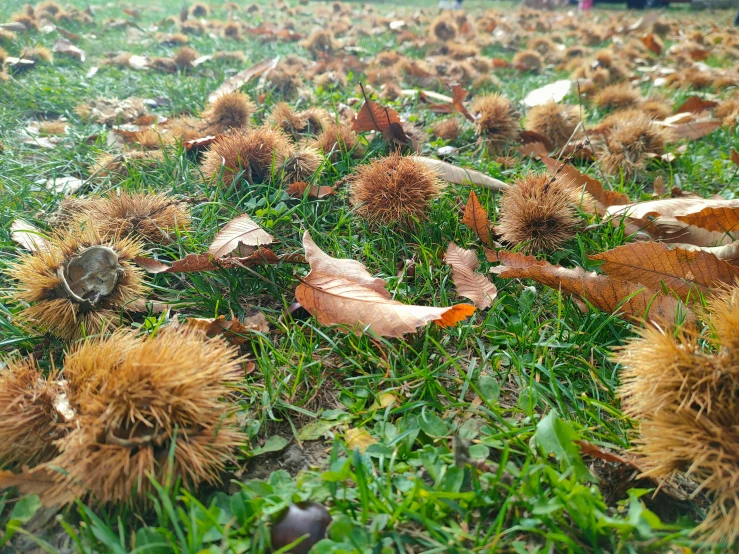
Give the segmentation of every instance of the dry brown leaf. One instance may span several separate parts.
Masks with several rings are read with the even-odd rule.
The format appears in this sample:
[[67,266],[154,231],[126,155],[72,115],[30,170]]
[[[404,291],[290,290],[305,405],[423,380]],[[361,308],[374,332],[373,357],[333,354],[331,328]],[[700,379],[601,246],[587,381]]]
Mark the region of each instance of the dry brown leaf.
[[708,208],[717,209],[739,209],[739,200],[706,199],[693,197],[674,198],[657,200],[621,206],[613,206],[607,209],[607,214],[617,226],[622,219],[626,225],[626,231],[630,234],[641,232],[645,233],[653,239],[664,242],[692,244],[698,246],[719,246],[729,244],[739,237],[739,232],[731,233],[713,231],[692,225],[680,220],[699,213]]
[[76,59],[81,62],[85,62],[85,53],[79,48],[73,44],[68,40],[64,38],[59,38],[52,47],[52,52],[61,54]]
[[559,80],[554,82],[533,90],[526,95],[522,102],[525,107],[533,107],[545,104],[549,102],[561,102],[571,90],[574,82],[570,80]]
[[252,79],[274,69],[279,61],[280,57],[278,56],[272,59],[266,59],[232,76],[225,81],[213,92],[208,96],[208,103],[212,103],[222,96],[240,89],[241,87]]
[[490,230],[490,225],[487,212],[479,201],[474,191],[471,190],[462,220],[462,223],[470,228],[486,246],[493,246]]
[[670,244],[670,247],[680,248],[691,251],[702,251],[713,255],[720,259],[725,261],[730,264],[735,266],[739,266],[739,241],[737,241],[726,245],[714,247],[702,247],[689,244],[676,243]]
[[363,105],[353,121],[353,130],[356,132],[365,132],[374,131],[382,133],[391,128],[391,124],[401,125],[401,120],[397,111],[391,108],[385,107],[371,100],[367,100]]
[[685,301],[690,294],[695,298],[696,291],[705,294],[713,293],[712,288],[722,284],[732,284],[739,276],[739,269],[711,254],[703,251],[690,251],[678,248],[670,248],[665,244],[653,242],[635,242],[595,255],[589,255],[589,259],[602,261],[601,271],[614,279],[636,282],[656,290],[666,287]]
[[[683,123],[671,125],[665,125],[671,134],[670,141],[675,142],[683,139],[690,140],[696,140],[710,134],[721,126],[721,121],[717,120],[706,120]],[[661,122],[654,122],[658,124]]]
[[264,333],[269,332],[269,326],[263,313],[260,312],[244,319],[243,323],[236,318],[226,320],[224,315],[217,318],[191,318],[186,321],[185,326],[189,328],[204,332],[208,337],[223,336],[230,342],[235,345],[242,345],[246,340],[246,335],[253,331]]
[[273,243],[275,238],[265,231],[247,215],[244,214],[235,218],[226,224],[216,236],[207,251],[216,258],[223,258],[235,250],[241,245],[256,247]]
[[450,241],[444,260],[452,269],[452,277],[458,296],[465,297],[472,301],[476,308],[481,310],[491,307],[493,302],[497,295],[497,287],[484,275],[474,271],[480,266],[475,251],[463,249]]
[[168,265],[155,259],[139,256],[134,259],[135,263],[149,273],[153,274],[166,273],[189,273],[222,269],[240,268],[283,263],[305,263],[303,256],[299,254],[286,254],[278,255],[268,248],[260,247],[256,252],[244,257],[227,257],[215,259],[211,253],[199,254],[189,254],[184,258],[175,261]]
[[310,273],[302,279],[295,292],[297,301],[323,325],[345,324],[355,328],[355,332],[360,333],[367,328],[379,336],[401,337],[432,321],[441,326],[453,325],[471,315],[476,309],[471,305],[462,304],[444,308],[407,305],[392,299],[384,281],[369,274],[363,264],[354,260],[332,258],[318,248],[306,231],[303,240],[307,259],[311,267]]
[[336,190],[332,187],[328,186],[324,186],[310,185],[307,183],[301,181],[290,184],[287,188],[287,193],[290,197],[297,198],[302,197],[308,188],[308,197],[320,199],[335,194]]
[[693,113],[697,114],[710,109],[714,108],[719,105],[717,102],[703,99],[697,96],[689,96],[682,105],[675,110],[675,114],[686,113]]
[[731,160],[735,165],[739,166],[739,152],[732,148],[730,155]]
[[20,473],[0,469],[0,490],[11,487],[15,487],[21,495],[38,495],[41,502],[45,507],[62,506],[70,503],[84,495],[86,491],[81,487],[63,482],[63,476],[48,465],[44,464],[30,469],[24,467]]
[[675,298],[661,294],[640,284],[585,271],[581,268],[570,269],[552,265],[545,261],[539,261],[535,257],[507,251],[497,251],[497,258],[503,265],[490,270],[503,278],[523,278],[532,279],[547,286],[582,298],[601,311],[613,313],[617,310],[629,319],[642,320],[647,316],[659,318],[664,321],[673,322],[680,315],[691,322],[696,318],[693,313]]
[[560,176],[577,188],[582,188],[592,196],[595,200],[598,213],[604,214],[609,206],[621,205],[625,205],[631,202],[628,196],[624,193],[606,190],[603,186],[601,182],[580,172],[574,167],[568,164],[560,162],[548,157],[542,156],[541,159],[552,175]]
[[222,135],[212,135],[204,137],[195,139],[188,140],[183,143],[184,146],[187,151],[199,151],[205,149],[218,139]]
[[468,93],[460,84],[456,84],[453,88],[452,101],[453,105],[457,111],[463,115],[467,119],[471,122],[475,122],[475,119],[470,113],[464,105],[464,101]]
[[675,217],[678,221],[712,231],[723,233],[734,233],[739,225],[739,207],[707,207],[696,213],[692,213],[685,215],[676,215]]
[[30,223],[22,219],[15,219],[10,228],[12,240],[29,250],[36,253],[49,252],[49,246],[41,231]]
[[655,179],[653,187],[654,193],[659,196],[665,196],[667,193],[666,188],[664,183],[664,179],[662,175],[658,175]]
[[509,188],[508,184],[475,170],[462,168],[440,160],[419,156],[412,156],[411,158],[425,165],[430,169],[434,170],[442,180],[454,184],[471,184],[481,186],[490,190],[500,191]]
[[661,54],[663,47],[653,34],[651,33],[645,35],[641,38],[641,42],[652,52],[657,55]]

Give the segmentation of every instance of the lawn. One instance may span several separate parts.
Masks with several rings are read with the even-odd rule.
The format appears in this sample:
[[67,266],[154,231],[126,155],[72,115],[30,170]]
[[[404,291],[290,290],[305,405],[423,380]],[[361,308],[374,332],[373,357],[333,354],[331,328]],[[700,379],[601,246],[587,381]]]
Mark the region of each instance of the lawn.
[[[252,4],[111,3],[91,8],[75,0],[62,8],[49,1],[21,20],[39,27],[0,36],[8,58],[0,90],[0,389],[0,552],[308,552],[306,545],[290,546],[327,516],[319,507],[295,514],[308,501],[327,508],[331,526],[311,553],[545,552],[730,552],[739,520],[736,479],[725,478],[725,494],[684,458],[670,475],[639,476],[651,464],[633,453],[641,425],[622,410],[620,348],[657,320],[670,336],[681,315],[693,320],[696,352],[719,357],[728,341],[712,318],[716,286],[703,286],[691,271],[650,286],[652,316],[632,307],[646,294],[627,277],[603,276],[598,294],[569,295],[578,285],[512,267],[531,254],[556,266],[607,273],[595,256],[643,239],[624,217],[606,222],[606,196],[634,202],[688,198],[735,200],[739,167],[737,73],[739,35],[729,27],[734,14],[672,7],[638,27],[639,13],[613,9],[537,11],[506,3],[472,2],[438,20],[436,4],[281,2]],[[44,279],[17,266],[52,259],[28,252],[66,233],[67,252],[99,243],[113,247],[121,264],[114,285],[129,292],[103,293],[104,317],[64,318],[64,303],[85,305],[84,287],[52,300],[19,295],[20,288],[39,289]],[[237,89],[250,97],[244,128],[279,127],[258,144],[267,157],[260,167],[224,152],[242,131],[224,128],[209,98],[224,82],[251,66],[263,69]],[[578,177],[576,194],[560,186],[555,226],[536,231],[541,242],[511,239],[525,231],[506,196],[543,174],[531,211],[547,203],[554,183],[538,153],[565,160]],[[317,282],[332,266],[312,248],[365,265],[364,283],[350,285],[367,293],[369,276],[384,280],[375,296],[379,322],[358,318],[353,298],[330,308]],[[102,234],[111,205],[92,203],[122,193],[161,193],[174,214],[165,233],[159,219],[147,235],[133,222],[135,240]],[[484,174],[442,185],[422,161],[409,167],[405,191],[420,187],[414,211],[397,220],[403,194],[384,196],[378,184],[394,162],[394,149]],[[533,127],[533,108],[521,105],[528,93],[562,79],[580,79],[558,100],[579,123],[560,140],[545,124],[520,140],[519,129]],[[461,304],[459,269],[444,262],[452,242],[479,260],[475,281],[492,283],[497,291],[451,325],[438,325],[443,309]],[[214,262],[206,253],[229,222],[245,214],[269,236],[276,263],[263,263],[257,245],[230,241]],[[337,123],[350,139],[333,146],[289,118],[311,108],[325,108],[323,127]],[[402,121],[386,133],[350,130],[368,100],[389,120],[397,113]],[[646,116],[639,140],[660,143],[618,158],[618,132]],[[719,265],[731,285],[736,260],[710,249],[714,244],[683,239]],[[473,191],[491,221],[476,232],[462,221]],[[715,475],[737,474],[739,442],[735,424],[721,455],[730,460]],[[163,271],[175,261],[197,253],[207,269],[193,272]],[[109,427],[118,398],[137,405],[117,412],[118,428],[152,427],[123,438]],[[347,283],[358,267],[336,261],[331,283]],[[0,22],[12,20],[26,8],[19,0],[2,2]],[[697,433],[685,436],[687,450],[710,449],[713,440]],[[696,94],[708,103],[669,121],[676,109]],[[427,307],[421,322],[399,323],[410,305]],[[85,54],[46,53],[62,38]],[[484,123],[487,110],[513,122],[505,129]],[[295,180],[326,188],[327,194],[288,189]],[[449,102],[458,82],[469,119]],[[145,99],[145,103],[102,106],[100,99]],[[719,502],[727,513],[697,529]],[[732,228],[721,228],[719,244],[734,247]],[[602,299],[604,281],[617,292],[616,305]],[[728,380],[721,390],[734,399],[739,382]],[[454,131],[442,139],[438,123],[450,120]],[[586,184],[583,173],[602,185],[599,196]],[[15,233],[21,220],[39,233]],[[278,103],[288,103],[287,116],[274,116]],[[296,149],[311,153],[296,166]],[[647,232],[655,249],[666,244]],[[54,413],[33,416],[42,404]],[[28,312],[45,301],[46,312]]]

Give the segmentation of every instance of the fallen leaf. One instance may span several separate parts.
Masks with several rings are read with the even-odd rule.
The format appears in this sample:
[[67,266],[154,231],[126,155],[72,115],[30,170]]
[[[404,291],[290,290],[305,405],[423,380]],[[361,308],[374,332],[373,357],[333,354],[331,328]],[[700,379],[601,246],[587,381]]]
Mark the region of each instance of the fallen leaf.
[[472,301],[476,308],[482,310],[490,307],[497,294],[496,286],[484,275],[474,271],[480,266],[476,253],[471,250],[463,249],[450,241],[444,260],[452,269],[452,277],[458,296],[465,297]]
[[695,315],[678,300],[650,289],[638,283],[616,279],[577,268],[571,269],[553,265],[545,261],[539,261],[535,257],[507,251],[497,251],[496,256],[501,265],[490,270],[502,278],[521,278],[532,279],[547,286],[582,298],[599,310],[609,313],[618,311],[629,319],[642,320],[648,316],[659,318],[664,321],[673,322],[680,314],[688,322],[694,322]]
[[129,57],[128,63],[129,67],[139,70],[144,69],[149,66],[149,61],[148,57],[137,55],[133,55]]
[[549,102],[561,102],[570,92],[574,81],[568,80],[559,80],[531,91],[522,99],[522,104],[526,107],[533,107],[545,104]]
[[235,250],[241,245],[257,247],[273,243],[275,239],[264,230],[245,213],[228,222],[219,232],[214,239],[208,250],[215,258],[221,258],[229,254]]
[[628,459],[616,454],[606,451],[595,445],[581,440],[574,441],[580,448],[581,454],[597,458],[610,463],[617,463],[626,464],[635,468],[637,467]]
[[278,56],[272,59],[266,59],[232,76],[225,81],[213,92],[208,97],[208,103],[212,103],[222,96],[240,89],[241,87],[252,79],[274,69],[279,61],[280,57]]
[[188,273],[236,268],[252,267],[271,264],[288,263],[305,263],[303,256],[299,254],[286,254],[278,255],[268,248],[260,247],[257,251],[250,255],[243,257],[227,257],[215,259],[211,253],[199,254],[189,254],[179,260],[174,261],[169,265],[155,259],[139,256],[134,259],[135,263],[149,273],[153,274],[166,273]]
[[730,156],[731,161],[736,165],[739,166],[739,152],[732,148]]
[[391,108],[385,107],[371,100],[367,100],[363,105],[353,121],[353,130],[356,132],[365,132],[374,131],[383,133],[394,123],[400,126],[401,120],[397,111]]
[[474,191],[470,191],[470,193],[461,222],[470,228],[486,246],[493,246],[490,230],[490,225],[487,212],[479,201]]
[[40,230],[30,223],[22,219],[15,219],[10,228],[12,240],[29,250],[35,253],[48,252],[50,251],[49,245],[47,241]]
[[64,38],[59,38],[52,47],[52,52],[61,54],[76,59],[81,62],[85,62],[85,53],[79,48],[74,45],[68,40]]
[[659,196],[665,196],[667,193],[664,183],[664,179],[662,175],[658,175],[655,179],[653,187],[654,193]]
[[59,194],[63,193],[68,195],[73,194],[85,183],[85,181],[76,177],[66,176],[68,177],[59,177],[50,179],[44,183],[45,188],[55,193]]
[[684,223],[712,231],[723,233],[733,233],[739,226],[739,207],[711,207],[709,206],[696,213],[692,213],[685,215],[676,215],[675,218]]
[[189,140],[182,143],[187,151],[192,151],[196,152],[205,149],[218,139],[222,135],[212,135],[210,136]]
[[689,244],[675,243],[669,244],[670,247],[693,251],[701,251],[709,253],[724,261],[735,266],[739,266],[739,240],[726,245],[714,247],[702,247]]
[[434,322],[441,326],[450,326],[472,314],[476,309],[467,303],[444,308],[408,305],[392,299],[390,293],[385,289],[386,281],[371,276],[360,262],[353,260],[332,258],[318,248],[307,231],[303,239],[307,260],[311,267],[310,273],[300,281],[295,293],[297,301],[323,325],[345,324],[355,328],[355,332],[360,333],[367,329],[380,336],[399,337],[412,332],[429,322]]
[[0,29],[4,29],[12,31],[23,32],[28,30],[24,24],[16,22],[12,22],[8,23],[4,23],[0,24]]
[[185,327],[203,332],[207,337],[223,336],[231,343],[235,345],[240,345],[247,341],[246,335],[253,331],[264,333],[269,332],[269,326],[263,313],[260,312],[243,320],[243,324],[236,317],[226,321],[225,316],[220,316],[217,318],[191,318],[186,321]]
[[295,182],[288,186],[287,193],[290,197],[296,198],[304,195],[306,189],[308,189],[308,197],[320,199],[336,193],[336,191],[333,187],[327,186],[322,186],[310,185],[304,182]]
[[462,168],[440,160],[419,156],[411,156],[412,159],[425,165],[436,172],[442,180],[454,184],[471,184],[481,186],[491,190],[500,191],[509,188],[508,184],[475,170]]
[[85,490],[77,485],[63,482],[63,475],[45,464],[32,468],[24,467],[20,473],[0,469],[0,490],[11,487],[15,487],[21,495],[38,495],[41,502],[45,507],[59,506],[68,504],[85,494]]
[[459,84],[457,84],[453,87],[452,94],[452,102],[457,111],[463,115],[467,119],[471,122],[475,122],[475,119],[470,113],[464,105],[464,101],[467,95],[467,91]]
[[600,181],[582,173],[572,166],[558,161],[548,157],[542,156],[541,159],[552,175],[562,176],[565,180],[569,180],[574,187],[578,188],[582,188],[592,196],[595,200],[598,213],[604,214],[609,206],[630,204],[630,198],[624,193],[606,190]]
[[621,30],[631,32],[638,31],[644,29],[650,28],[659,18],[659,11],[653,11],[648,13],[642,17],[636,22],[630,26]]
[[707,110],[718,106],[718,102],[703,99],[697,96],[690,96],[682,105],[675,110],[675,114],[686,113],[693,113],[697,114]]
[[641,41],[650,51],[659,56],[661,54],[663,47],[660,43],[656,38],[653,33],[648,33],[641,38]]
[[670,248],[665,244],[654,242],[634,242],[599,254],[588,256],[592,260],[598,260],[604,263],[599,267],[602,272],[615,279],[637,282],[653,289],[658,290],[663,286],[672,291],[685,301],[691,294],[694,298],[696,290],[704,294],[713,293],[711,289],[722,284],[733,284],[739,276],[739,269],[711,254],[703,251],[690,251],[679,248]]
[[357,449],[363,454],[369,446],[378,443],[365,429],[348,428],[344,436],[348,448],[351,452]]
[[[671,136],[670,139],[672,143],[683,139],[690,140],[696,140],[710,134],[721,126],[721,121],[716,120],[701,121],[691,122],[673,125],[665,125],[670,132]],[[655,122],[655,124],[660,124],[660,122]]]

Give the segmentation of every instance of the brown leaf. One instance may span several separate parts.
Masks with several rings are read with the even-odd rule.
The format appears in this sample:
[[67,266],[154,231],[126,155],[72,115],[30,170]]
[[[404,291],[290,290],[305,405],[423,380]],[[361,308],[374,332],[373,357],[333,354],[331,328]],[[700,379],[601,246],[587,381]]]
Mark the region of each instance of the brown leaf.
[[680,220],[699,213],[707,208],[719,209],[723,208],[732,209],[739,209],[739,200],[707,199],[692,197],[679,197],[611,207],[607,209],[607,215],[617,226],[622,219],[626,225],[626,231],[630,234],[641,232],[645,233],[653,239],[663,242],[693,244],[697,246],[721,246],[732,242],[739,237],[725,232],[717,232],[692,225]]
[[301,181],[299,182],[295,182],[288,186],[287,193],[290,197],[296,198],[304,195],[306,189],[308,189],[308,197],[320,199],[336,193],[336,191],[333,187],[327,186],[322,186],[310,185],[307,183]]
[[739,225],[739,207],[707,207],[696,213],[692,213],[685,215],[676,215],[675,218],[679,221],[711,231],[723,233],[734,233]]
[[467,95],[467,91],[459,84],[457,84],[453,87],[452,94],[452,98],[453,106],[467,119],[471,122],[475,122],[475,119],[466,108],[463,103]]
[[235,218],[226,224],[216,236],[207,251],[216,258],[222,258],[235,250],[241,245],[257,247],[274,242],[274,238],[268,233],[262,229],[248,215],[244,214]]
[[730,156],[731,161],[736,165],[739,166],[739,152],[732,148]]
[[358,334],[368,329],[380,336],[401,337],[432,321],[441,326],[449,326],[471,315],[475,309],[472,305],[462,304],[444,308],[407,305],[392,299],[383,280],[370,275],[362,264],[353,260],[332,258],[318,248],[306,231],[303,241],[306,253],[306,258],[311,266],[311,271],[298,286],[295,293],[297,301],[323,325],[345,324],[354,327]]
[[686,99],[686,101],[679,107],[675,111],[676,114],[683,113],[699,113],[718,106],[718,102],[703,99],[694,95]]
[[444,260],[452,269],[452,277],[459,296],[467,298],[472,301],[477,309],[485,309],[490,307],[497,294],[496,286],[484,275],[474,271],[480,266],[476,253],[471,250],[463,249],[450,241]]
[[655,179],[653,187],[654,193],[659,196],[665,196],[667,193],[664,182],[664,179],[662,175],[658,175]]
[[541,142],[529,142],[518,146],[516,150],[520,155],[524,156],[539,157],[546,156],[551,152],[547,148],[545,144]]
[[486,246],[493,246],[490,230],[490,225],[487,212],[479,201],[474,191],[471,190],[462,220],[462,223],[470,228]]
[[684,300],[691,294],[694,298],[696,290],[706,295],[712,293],[712,288],[723,283],[732,285],[739,276],[739,269],[709,253],[701,251],[690,251],[678,248],[671,249],[665,244],[653,242],[635,242],[595,255],[588,256],[592,260],[599,260],[604,262],[600,267],[602,272],[615,279],[636,282],[656,290],[664,286]]
[[[710,134],[721,126],[721,121],[717,120],[706,120],[670,125],[665,125],[671,134],[670,141],[675,142],[683,139],[690,140],[696,140]],[[661,122],[654,122],[658,124]]]
[[605,190],[601,182],[580,172],[574,167],[568,164],[563,163],[548,157],[542,156],[541,159],[547,167],[551,174],[561,176],[565,179],[570,181],[575,187],[582,188],[592,196],[595,200],[598,213],[604,214],[609,206],[630,204],[630,200],[627,194],[614,191]]
[[475,170],[462,168],[440,160],[419,156],[412,156],[412,159],[425,165],[436,172],[442,180],[454,184],[471,184],[481,186],[490,190],[500,191],[509,188],[508,184]]
[[697,61],[703,61],[707,59],[710,55],[711,51],[704,49],[693,49],[688,52],[692,60]]
[[619,463],[628,465],[638,469],[630,460],[622,456],[604,450],[594,444],[579,440],[574,441],[580,448],[581,454],[592,457],[597,458],[610,463]]
[[701,247],[689,244],[674,243],[669,245],[672,247],[681,248],[685,250],[696,251],[701,251],[709,253],[720,259],[725,261],[734,266],[739,266],[739,241],[722,246],[712,247]]
[[523,278],[532,279],[551,288],[558,289],[568,294],[579,296],[601,311],[608,312],[618,311],[628,319],[641,320],[648,315],[659,318],[668,322],[673,322],[679,314],[685,317],[686,321],[694,321],[695,315],[678,300],[647,288],[640,284],[612,278],[592,272],[586,272],[581,268],[570,269],[552,265],[545,261],[539,261],[535,257],[507,251],[497,251],[497,258],[503,265],[493,270],[502,278]]
[[260,312],[245,319],[243,323],[235,318],[226,320],[224,315],[217,318],[191,318],[186,321],[185,327],[198,330],[203,332],[209,337],[213,337],[222,335],[230,342],[235,345],[242,345],[246,340],[246,335],[253,331],[264,333],[269,332],[269,326],[263,313]]
[[50,248],[48,243],[40,230],[28,222],[22,219],[15,219],[10,228],[12,240],[34,253],[49,252]]
[[650,51],[659,56],[661,53],[663,48],[659,41],[656,38],[653,33],[645,34],[641,39],[641,41]]
[[522,130],[519,134],[519,142],[524,145],[527,145],[533,143],[539,143],[547,151],[543,155],[545,156],[554,149],[554,144],[545,136],[538,132],[526,130]]
[[400,127],[401,121],[398,112],[391,108],[385,107],[371,100],[366,100],[353,122],[353,130],[356,132],[365,132],[374,131],[382,133],[389,129],[394,122]]
[[274,69],[279,61],[280,57],[278,56],[272,59],[266,59],[232,76],[225,81],[213,92],[208,96],[208,103],[212,103],[222,96],[240,89],[241,87],[252,79]]
[[197,151],[205,149],[218,139],[220,135],[215,136],[211,135],[206,137],[188,140],[183,143],[184,146],[187,151]]
[[188,254],[182,259],[174,261],[171,265],[153,259],[140,256],[133,259],[135,263],[149,273],[153,274],[166,273],[187,273],[244,267],[252,267],[271,264],[288,263],[305,263],[304,257],[298,254],[286,254],[278,255],[268,248],[260,247],[257,251],[250,255],[243,257],[227,257],[215,259],[211,253],[199,254]]
[[52,47],[53,52],[76,59],[81,62],[85,62],[85,53],[79,48],[73,44],[68,40],[64,38],[59,38]]
[[0,469],[0,490],[12,487],[16,488],[21,495],[38,495],[41,502],[45,507],[59,506],[68,504],[85,494],[85,490],[79,486],[65,483],[61,474],[45,464],[29,469],[25,466],[20,473]]

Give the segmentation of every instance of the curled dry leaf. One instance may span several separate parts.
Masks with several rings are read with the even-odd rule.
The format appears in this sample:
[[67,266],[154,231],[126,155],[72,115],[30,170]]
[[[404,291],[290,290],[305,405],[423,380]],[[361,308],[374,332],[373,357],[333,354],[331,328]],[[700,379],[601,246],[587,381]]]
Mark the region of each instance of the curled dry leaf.
[[10,227],[12,240],[29,250],[36,253],[49,252],[49,246],[41,231],[30,223],[22,219],[15,219]]
[[648,33],[641,38],[641,41],[650,51],[659,56],[662,53],[663,47],[662,45],[654,35],[653,33]]
[[332,187],[328,186],[322,186],[310,185],[307,183],[301,181],[299,182],[295,182],[288,186],[287,190],[287,194],[291,197],[295,198],[302,197],[308,188],[308,197],[320,199],[335,194],[336,190]]
[[677,248],[682,248],[683,250],[696,251],[701,251],[709,253],[726,262],[734,266],[739,266],[739,241],[737,241],[726,245],[714,247],[702,247],[689,244],[676,243],[670,244],[670,247]]
[[353,326],[358,334],[367,328],[379,336],[401,337],[430,322],[434,322],[440,326],[450,326],[466,318],[476,310],[472,305],[462,304],[444,308],[407,305],[392,299],[390,294],[385,288],[385,281],[370,275],[362,263],[353,260],[332,258],[318,248],[306,231],[303,241],[307,260],[311,267],[310,272],[296,289],[296,300],[323,325],[343,324]]
[[693,113],[697,114],[710,109],[717,107],[718,103],[714,101],[706,100],[697,96],[689,96],[684,103],[675,110],[675,114],[686,113]]
[[278,255],[268,248],[260,247],[257,251],[245,257],[227,257],[215,259],[211,253],[199,254],[189,254],[184,258],[175,261],[168,265],[155,259],[139,256],[134,259],[135,263],[149,273],[153,274],[166,273],[190,273],[223,269],[239,268],[284,263],[305,263],[303,256],[299,254],[284,254]]
[[[739,200],[706,199],[693,197],[676,198],[657,200],[621,206],[613,206],[607,209],[607,215],[617,226],[623,220],[626,225],[626,231],[631,234],[639,232],[645,233],[653,239],[664,242],[690,244],[698,246],[722,246],[735,241],[739,232],[734,233],[714,231],[688,224],[685,219],[699,221],[697,214],[708,208],[716,209],[739,209]],[[701,220],[704,225],[710,225],[707,221]]]
[[739,207],[707,207],[698,212],[685,215],[676,215],[675,217],[678,221],[712,231],[724,233],[732,233],[736,231],[739,226]]
[[486,211],[479,201],[474,191],[470,191],[469,197],[462,220],[462,223],[470,228],[486,246],[493,246],[490,230],[490,224],[488,219],[488,215]]
[[237,217],[226,224],[216,236],[209,248],[208,252],[216,258],[222,258],[235,250],[241,245],[255,247],[274,243],[274,239],[270,234],[265,231],[247,215],[244,214]]
[[571,269],[553,265],[545,261],[539,261],[535,257],[507,251],[497,251],[496,258],[503,265],[490,269],[502,278],[523,278],[532,279],[547,286],[582,298],[601,311],[613,313],[617,311],[629,319],[642,320],[647,317],[658,318],[663,321],[673,322],[681,316],[687,322],[694,322],[695,315],[677,299],[662,294],[637,283],[585,271],[581,268]]
[[63,482],[63,477],[56,471],[44,463],[32,469],[24,467],[20,473],[0,469],[0,490],[12,487],[16,488],[21,495],[38,495],[43,506],[47,507],[62,506],[70,503],[84,495],[86,491],[81,487],[76,487],[70,482]]
[[60,38],[54,43],[52,50],[54,53],[58,53],[76,59],[81,62],[85,62],[85,53],[79,48],[73,44],[68,40],[64,38]]
[[415,160],[425,165],[436,172],[441,179],[452,184],[471,184],[481,186],[488,189],[498,191],[507,189],[509,185],[501,181],[476,170],[462,168],[440,160],[419,156],[410,156]]
[[497,287],[484,275],[474,271],[480,266],[476,253],[471,250],[463,249],[450,241],[444,260],[452,269],[452,276],[458,295],[470,299],[478,310],[489,308],[497,295]]
[[526,107],[533,107],[545,104],[549,102],[561,102],[570,92],[573,85],[573,81],[567,79],[563,80],[559,80],[536,89],[529,92],[521,102]]
[[241,87],[252,79],[274,69],[279,61],[280,57],[278,56],[272,59],[266,59],[232,76],[225,81],[213,92],[208,96],[208,103],[212,103],[222,96],[240,89]]
[[186,321],[185,327],[204,332],[208,337],[223,336],[230,342],[235,345],[242,345],[246,340],[246,335],[253,331],[264,333],[269,332],[269,326],[263,313],[260,312],[244,319],[243,323],[236,318],[226,320],[225,316],[220,316],[217,318],[191,318]]
[[670,142],[676,142],[683,139],[690,140],[696,140],[710,134],[721,126],[721,121],[717,120],[704,120],[700,121],[696,121],[672,124],[657,121],[653,124],[666,126],[670,133]]
[[467,91],[459,84],[456,84],[453,88],[452,102],[455,109],[465,117],[469,121],[474,123],[475,119],[470,113],[464,105],[464,101],[467,95]]
[[739,276],[739,268],[734,266],[710,253],[699,250],[691,251],[678,248],[670,248],[665,244],[653,242],[635,242],[595,255],[589,255],[589,259],[602,261],[601,271],[614,279],[636,282],[656,290],[665,287],[684,300],[698,292],[705,294],[712,294],[723,284],[733,284]]
[[628,195],[619,192],[606,190],[600,181],[582,173],[574,167],[545,156],[540,156],[542,160],[551,174],[561,176],[563,180],[568,181],[576,188],[582,188],[592,196],[595,200],[598,213],[602,214],[606,213],[608,207],[613,206],[631,204]]

